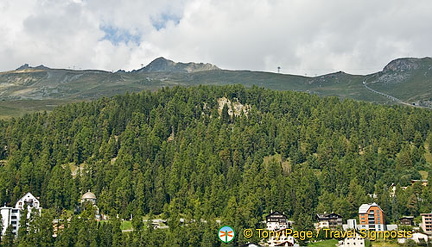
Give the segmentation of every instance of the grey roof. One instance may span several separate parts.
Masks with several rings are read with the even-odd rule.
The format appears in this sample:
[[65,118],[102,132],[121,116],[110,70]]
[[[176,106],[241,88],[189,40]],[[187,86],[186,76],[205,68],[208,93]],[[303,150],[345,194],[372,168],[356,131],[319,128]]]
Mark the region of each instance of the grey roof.
[[382,210],[379,206],[379,205],[374,202],[375,203],[369,204],[362,204],[359,208],[359,214],[363,214],[367,213],[367,212],[371,206],[376,206]]
[[82,200],[89,199],[96,199],[96,198],[95,194],[89,191],[85,193],[81,198]]

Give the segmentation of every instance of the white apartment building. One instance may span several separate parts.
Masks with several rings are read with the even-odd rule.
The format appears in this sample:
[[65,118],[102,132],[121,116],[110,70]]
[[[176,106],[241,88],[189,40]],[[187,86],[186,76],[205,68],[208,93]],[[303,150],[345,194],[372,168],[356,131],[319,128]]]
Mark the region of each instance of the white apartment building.
[[1,212],[3,229],[2,230],[1,235],[5,234],[7,228],[10,226],[12,227],[12,232],[16,235],[20,226],[19,224],[21,216],[21,212],[26,206],[28,210],[27,217],[28,219],[32,210],[36,208],[40,213],[41,209],[39,200],[30,193],[25,194],[22,198],[18,200],[14,208],[10,207],[4,206],[0,208]]

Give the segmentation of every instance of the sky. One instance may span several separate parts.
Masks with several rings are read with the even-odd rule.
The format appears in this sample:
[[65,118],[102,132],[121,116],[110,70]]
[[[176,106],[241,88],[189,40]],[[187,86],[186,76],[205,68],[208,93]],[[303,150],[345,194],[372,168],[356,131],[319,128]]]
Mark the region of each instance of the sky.
[[35,66],[42,64],[51,68],[96,69],[115,71],[120,69],[128,71],[141,68],[160,56],[178,62],[197,62],[210,63],[224,69],[277,72],[279,66],[281,73],[312,76],[341,71],[353,74],[367,74],[379,71],[393,59],[404,57],[432,57],[432,1],[428,0],[324,0],[130,0],[0,0],[0,71],[13,70],[26,63]]

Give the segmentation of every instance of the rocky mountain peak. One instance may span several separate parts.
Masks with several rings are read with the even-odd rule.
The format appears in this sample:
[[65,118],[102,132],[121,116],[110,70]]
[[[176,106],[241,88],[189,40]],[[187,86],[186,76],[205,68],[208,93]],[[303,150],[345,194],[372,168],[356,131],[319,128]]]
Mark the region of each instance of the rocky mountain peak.
[[22,70],[28,69],[32,67],[28,66],[30,65],[26,63],[26,64],[23,65],[16,69],[17,71]]
[[219,70],[220,69],[216,66],[211,64],[195,63],[189,62],[191,63],[177,63],[171,60],[161,57],[159,57],[154,60],[146,66],[138,71],[139,72],[178,72],[189,73],[201,71],[215,70]]
[[428,62],[430,63],[432,59],[430,58],[421,58],[423,59],[417,58],[400,58],[392,61],[384,67],[383,72],[399,72],[410,71],[418,69],[423,66],[424,62]]
[[149,64],[145,67],[143,69],[147,72],[155,72],[166,71],[170,70],[175,66],[175,62],[174,62],[171,60],[166,59],[163,57],[159,57],[154,60]]
[[41,65],[34,67],[28,66],[30,65],[26,63],[26,64],[23,65],[16,69],[16,71],[20,71],[32,69],[37,70],[46,70],[51,69],[43,65]]

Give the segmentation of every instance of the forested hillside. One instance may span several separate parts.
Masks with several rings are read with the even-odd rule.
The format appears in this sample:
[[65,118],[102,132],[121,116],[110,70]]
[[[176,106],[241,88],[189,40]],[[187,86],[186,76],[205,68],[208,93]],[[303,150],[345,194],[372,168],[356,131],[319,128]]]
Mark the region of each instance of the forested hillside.
[[[411,186],[410,180],[425,178],[432,172],[430,164],[432,147],[432,114],[430,110],[399,106],[384,106],[333,97],[320,97],[304,93],[285,91],[274,91],[256,87],[248,88],[237,86],[209,86],[164,88],[156,92],[144,92],[57,107],[52,113],[37,113],[18,118],[0,122],[1,159],[0,170],[0,203],[11,205],[28,191],[39,197],[43,207],[50,210],[50,217],[60,217],[64,210],[75,210],[82,194],[90,190],[98,196],[98,205],[101,212],[113,218],[118,214],[120,218],[160,217],[168,220],[169,229],[152,230],[136,219],[134,223],[136,231],[120,234],[116,221],[98,225],[74,218],[54,242],[59,245],[84,241],[81,246],[104,240],[116,246],[143,243],[150,245],[217,246],[217,219],[239,231],[245,228],[261,228],[260,223],[271,210],[285,212],[296,224],[297,229],[311,229],[314,214],[334,211],[346,219],[356,217],[359,204],[375,201],[384,209],[388,222],[395,222],[401,215],[415,215],[432,210],[432,186]],[[217,100],[224,97],[245,107],[236,114],[231,114],[229,104],[220,109]],[[396,196],[390,196],[392,182],[396,185]],[[179,223],[180,217],[190,223],[183,225]],[[246,242],[240,234],[236,241]],[[377,194],[373,200],[368,194]],[[54,243],[53,239],[47,238],[48,243]],[[400,186],[409,186],[405,191]]]

